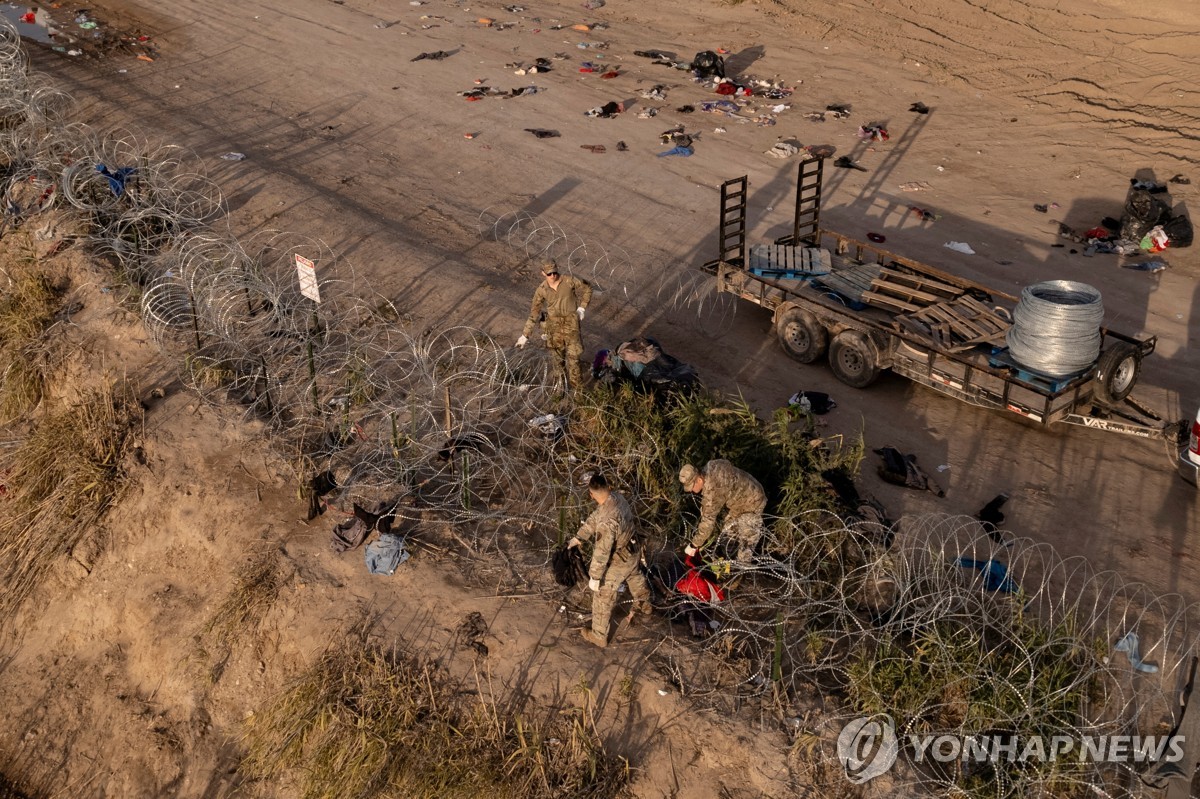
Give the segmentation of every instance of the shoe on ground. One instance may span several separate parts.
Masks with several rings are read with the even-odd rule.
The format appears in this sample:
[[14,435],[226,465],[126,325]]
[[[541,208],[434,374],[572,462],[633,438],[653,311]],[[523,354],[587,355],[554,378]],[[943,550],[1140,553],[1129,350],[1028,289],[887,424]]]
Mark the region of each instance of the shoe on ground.
[[601,648],[607,648],[607,637],[601,636],[590,629],[583,629],[581,632],[581,637],[585,640]]

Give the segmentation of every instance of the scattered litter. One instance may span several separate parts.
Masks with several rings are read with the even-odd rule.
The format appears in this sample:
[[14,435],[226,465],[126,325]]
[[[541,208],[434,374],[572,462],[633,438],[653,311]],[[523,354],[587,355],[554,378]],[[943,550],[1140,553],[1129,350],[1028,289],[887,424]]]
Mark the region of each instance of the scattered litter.
[[666,151],[657,154],[657,157],[674,156],[690,157],[694,152],[693,147],[677,146]]
[[617,142],[616,147],[617,151],[622,152],[626,152],[629,148],[623,140]]
[[365,548],[365,561],[369,573],[374,574],[392,575],[398,566],[408,560],[409,554],[406,548],[404,537],[389,533],[384,533]]
[[[1139,639],[1135,631],[1130,631],[1112,647],[1114,652],[1125,652],[1131,664],[1135,669],[1147,673],[1155,673],[1160,670],[1157,665],[1143,661],[1140,655]],[[1103,661],[1107,664],[1109,660],[1106,656]]]
[[1140,242],[1141,249],[1147,250],[1152,253],[1160,252],[1169,246],[1169,239],[1162,226],[1160,225],[1154,227],[1144,235]]
[[1167,181],[1172,184],[1183,185],[1190,185],[1191,182],[1189,178],[1186,177],[1182,174],[1177,174],[1171,178]]
[[920,490],[929,490],[941,498],[945,493],[917,464],[917,456],[913,454],[905,454],[890,445],[874,451],[882,460],[877,469],[880,477],[890,483]]
[[581,7],[590,10],[595,10],[605,6],[605,0],[585,0]]
[[572,30],[583,32],[587,32],[591,30],[591,26],[586,24],[576,24],[571,26]]
[[577,44],[577,48],[587,50],[587,49],[604,50],[608,48],[608,42],[581,42]]
[[974,255],[975,251],[971,248],[969,244],[962,242],[951,241],[945,243],[943,246],[954,251],[969,255]]
[[657,689],[657,693],[661,696],[665,696],[669,695],[669,691],[659,688],[661,689]]
[[937,471],[940,473],[947,471],[951,468],[949,464],[942,464],[937,467]]
[[530,85],[530,86],[515,88],[509,92],[508,97],[516,97],[526,95],[532,95],[538,93],[538,87]]
[[719,134],[723,134],[727,132],[726,128],[722,127],[718,127],[714,128],[713,132]]
[[585,112],[585,116],[596,118],[611,118],[624,111],[624,104],[611,101],[604,105],[597,107]]
[[673,54],[655,50],[638,50],[633,53],[635,56],[658,60],[675,58]]
[[643,91],[639,94],[643,99],[661,101],[665,101],[666,97],[665,89],[665,85],[656,85],[649,89]]
[[387,29],[399,23],[395,21],[388,22],[380,20],[374,23],[373,27],[377,29]]
[[882,243],[886,242],[886,236],[872,232],[867,233],[867,238],[871,241],[875,243]]
[[608,71],[601,75],[601,79],[612,79],[618,77],[620,73],[615,69]]
[[442,60],[451,56],[452,53],[439,50],[438,51],[424,52],[409,60],[413,62],[423,60]]
[[1035,211],[1042,213],[1048,213],[1049,209],[1047,205],[1043,204],[1035,204],[1033,207]]
[[478,24],[486,26],[492,26],[494,22],[494,19],[483,17],[485,18],[479,18],[477,21]]
[[[137,60],[144,61],[144,62],[153,63],[154,59],[144,54],[140,54],[136,56]],[[70,50],[67,55],[80,55],[83,53],[78,50]]]
[[857,134],[860,139],[867,141],[875,141],[880,142],[887,141],[889,137],[888,131],[880,125],[867,125],[865,126],[860,126]]
[[606,147],[603,145],[585,145],[580,145],[581,149],[586,149],[591,151],[595,154],[602,154],[606,152]]
[[909,212],[918,217],[924,221],[935,221],[940,218],[940,215],[926,209],[915,206],[909,206],[908,208]]
[[866,172],[868,170],[854,161],[848,156],[841,156],[834,163],[834,167],[853,169]]
[[795,155],[799,150],[796,146],[788,142],[778,142],[769,150],[765,153],[778,158],[786,158]]
[[790,104],[779,104],[771,108],[771,113],[778,114],[782,112],[791,108]]
[[88,21],[84,22],[78,23],[78,27],[84,30],[93,30],[97,28],[98,24],[93,21]]
[[519,13],[524,11],[526,9],[522,6],[516,5],[509,5],[504,7],[504,11],[511,13]]
[[527,132],[529,132],[539,139],[544,139],[549,138],[560,137],[561,134],[556,130],[540,129],[523,129]]
[[95,164],[95,171],[107,179],[111,190],[116,197],[120,197],[125,192],[127,180],[134,175],[137,171],[136,167],[122,167],[112,171],[104,164]]
[[471,140],[475,138],[475,134],[473,133],[464,133],[464,138],[468,140]]
[[694,106],[689,104],[681,106],[675,109],[677,113],[683,113],[685,114],[692,113],[696,110]]
[[909,111],[921,114],[929,114],[930,108],[922,102],[915,102],[910,106]]
[[246,158],[245,154],[238,152],[229,152],[220,156],[221,160],[232,161],[240,161]]
[[940,165],[939,165],[935,167],[937,172],[944,172],[945,170],[944,166]]
[[1154,273],[1165,270],[1169,267],[1165,262],[1159,261],[1149,261],[1151,262],[1128,263],[1124,264],[1123,268],[1139,271],[1144,271]]
[[559,416],[552,414],[546,414],[531,419],[528,423],[529,427],[536,429],[546,437],[550,441],[556,441],[566,434],[564,425],[565,417]]
[[897,187],[904,191],[909,192],[913,192],[932,189],[932,185],[927,182],[923,181],[912,181],[908,182],[902,183]]
[[791,396],[788,401],[789,407],[797,407],[804,412],[819,415],[824,415],[837,407],[837,403],[826,393],[811,391],[798,391]]
[[651,118],[657,115],[659,109],[653,108],[647,108],[637,113],[637,117],[640,119],[646,119]]

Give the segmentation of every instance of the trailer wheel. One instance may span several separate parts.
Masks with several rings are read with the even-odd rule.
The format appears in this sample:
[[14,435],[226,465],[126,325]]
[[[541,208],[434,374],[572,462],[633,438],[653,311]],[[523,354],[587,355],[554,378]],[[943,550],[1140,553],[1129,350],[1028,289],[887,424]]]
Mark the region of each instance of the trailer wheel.
[[789,356],[801,363],[807,364],[816,361],[826,353],[829,339],[827,330],[816,318],[813,314],[799,308],[792,307],[780,314],[776,323],[776,333],[780,343]]
[[880,372],[876,348],[867,336],[860,332],[852,330],[843,330],[834,337],[829,348],[829,363],[834,374],[842,383],[855,388],[866,388],[876,380]]
[[1136,384],[1140,373],[1141,353],[1138,348],[1126,342],[1119,342],[1101,354],[1096,371],[1096,396],[1101,402],[1111,405],[1122,401],[1129,396]]

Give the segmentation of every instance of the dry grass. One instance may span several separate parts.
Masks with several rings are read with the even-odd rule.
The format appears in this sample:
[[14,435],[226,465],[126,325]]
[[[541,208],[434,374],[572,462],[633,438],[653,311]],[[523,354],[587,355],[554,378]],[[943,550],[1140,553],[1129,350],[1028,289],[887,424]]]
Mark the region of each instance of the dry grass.
[[132,432],[141,423],[142,409],[128,386],[121,383],[89,392],[77,404],[44,416],[34,425],[27,439],[8,457],[7,493],[0,521],[0,605],[0,626],[11,620],[18,609],[59,558],[72,552],[77,543],[90,533],[118,497],[126,483],[125,461],[133,442]]
[[212,684],[219,680],[239,638],[246,633],[257,631],[262,621],[277,599],[289,576],[284,570],[281,550],[274,547],[263,552],[247,564],[237,576],[234,587],[204,624],[198,637],[201,658],[211,663],[207,677]]
[[576,710],[571,715],[555,714],[545,722],[532,721],[499,701],[487,688],[469,695],[426,659],[373,645],[361,629],[330,646],[318,661],[283,690],[265,710],[250,719],[246,739],[248,754],[241,767],[245,775],[277,784],[290,779],[288,794],[306,799],[450,799],[458,796],[473,799],[541,799],[623,797],[630,776],[625,760],[606,754],[585,712]]
[[0,799],[29,799],[28,795],[22,791],[3,774],[0,772]]
[[64,288],[53,281],[48,274],[38,268],[31,256],[20,270],[14,270],[0,291],[0,420],[7,422],[26,414],[40,402],[45,392],[51,356],[42,335],[51,324],[62,303]]

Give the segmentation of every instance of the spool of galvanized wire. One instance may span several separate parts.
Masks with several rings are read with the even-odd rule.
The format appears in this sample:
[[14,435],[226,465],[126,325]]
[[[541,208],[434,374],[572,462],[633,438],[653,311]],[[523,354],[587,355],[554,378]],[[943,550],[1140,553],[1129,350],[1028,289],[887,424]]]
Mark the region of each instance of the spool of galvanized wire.
[[1006,336],[1011,357],[1020,365],[1032,371],[1054,377],[1064,377],[1080,373],[1095,362],[1099,354],[1101,343],[1100,329],[1104,313],[1100,291],[1091,286],[1073,281],[1047,281],[1026,287],[1014,312],[1014,321]]

